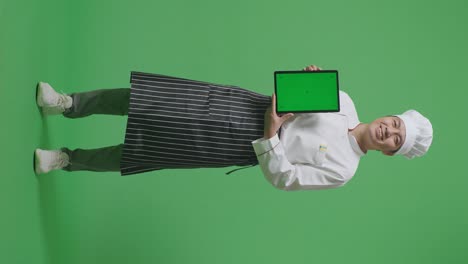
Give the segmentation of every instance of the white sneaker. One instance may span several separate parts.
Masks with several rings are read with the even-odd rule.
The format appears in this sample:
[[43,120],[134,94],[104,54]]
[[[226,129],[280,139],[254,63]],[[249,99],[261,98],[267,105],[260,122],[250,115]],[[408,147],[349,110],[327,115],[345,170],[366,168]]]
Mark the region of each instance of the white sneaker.
[[36,149],[34,154],[34,169],[36,174],[40,174],[47,173],[53,170],[61,169],[69,164],[71,164],[69,160],[69,156],[64,152],[60,150],[48,150]]
[[36,98],[37,105],[42,108],[42,112],[46,115],[54,115],[63,113],[66,109],[72,107],[72,98],[64,93],[60,94],[55,91],[48,83],[43,82],[39,82],[37,87]]

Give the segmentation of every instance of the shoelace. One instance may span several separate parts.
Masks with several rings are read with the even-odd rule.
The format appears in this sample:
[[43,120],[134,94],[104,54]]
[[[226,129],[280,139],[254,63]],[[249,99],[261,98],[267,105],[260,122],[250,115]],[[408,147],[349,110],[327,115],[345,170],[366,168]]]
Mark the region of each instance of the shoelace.
[[54,168],[58,168],[56,167],[62,168],[68,166],[69,164],[73,164],[69,161],[69,159],[68,155],[64,152],[61,152],[56,160],[56,162],[50,165]]
[[58,94],[56,105],[58,107],[63,111],[67,108],[65,106],[66,102],[67,99],[66,98],[67,95],[62,89],[61,94]]

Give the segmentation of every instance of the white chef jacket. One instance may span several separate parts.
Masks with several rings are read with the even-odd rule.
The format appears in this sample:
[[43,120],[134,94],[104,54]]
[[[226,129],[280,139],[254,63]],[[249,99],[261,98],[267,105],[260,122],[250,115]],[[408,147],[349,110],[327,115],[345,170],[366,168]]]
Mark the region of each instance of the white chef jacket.
[[346,92],[340,91],[340,112],[330,113],[298,113],[283,123],[281,129],[281,138],[276,134],[271,139],[260,138],[251,142],[262,170],[266,179],[278,189],[289,191],[294,190],[306,190],[334,188],[342,186],[352,178],[356,171],[361,157],[365,154],[359,147],[355,138],[349,133],[349,129],[354,129],[360,122],[354,104]]

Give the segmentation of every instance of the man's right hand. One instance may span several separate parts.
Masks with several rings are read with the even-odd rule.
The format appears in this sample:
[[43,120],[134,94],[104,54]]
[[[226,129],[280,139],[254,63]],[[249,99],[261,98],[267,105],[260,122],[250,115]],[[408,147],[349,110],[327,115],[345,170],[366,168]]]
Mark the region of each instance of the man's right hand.
[[303,67],[303,71],[320,71],[321,69],[320,67],[313,65],[309,65],[311,66],[308,66],[304,68]]
[[295,115],[292,113],[282,114],[280,117],[276,112],[276,97],[275,93],[273,93],[271,106],[266,109],[264,117],[264,137],[265,139],[269,139],[273,137],[277,132],[285,121]]

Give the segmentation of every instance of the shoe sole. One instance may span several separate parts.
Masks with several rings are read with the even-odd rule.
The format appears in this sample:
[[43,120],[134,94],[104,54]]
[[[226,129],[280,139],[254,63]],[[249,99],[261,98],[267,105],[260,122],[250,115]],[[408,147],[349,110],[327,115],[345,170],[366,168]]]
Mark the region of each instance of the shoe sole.
[[35,151],[34,149],[33,156],[33,172],[36,174],[35,168],[36,170],[35,161]]
[[36,175],[37,175],[36,166],[36,156],[37,150],[38,149],[34,150],[33,157],[33,170]]
[[[43,82],[38,82],[37,86],[36,87],[36,103],[40,108],[44,107],[44,104],[42,102],[42,96],[43,90],[42,92],[42,87],[41,83]],[[40,96],[41,94],[41,98],[39,98]]]
[[41,82],[38,82],[36,86],[36,94],[35,96],[36,104],[38,108],[41,115],[44,116],[45,114],[44,112],[44,108],[42,104],[41,105],[41,100],[39,100],[39,94],[41,87]]
[[35,100],[36,106],[37,106],[39,111],[41,115],[43,114],[42,111],[42,107],[38,104],[38,100],[39,86],[40,82],[38,82],[36,86],[35,95]]
[[35,149],[34,154],[34,161],[33,161],[34,163],[33,168],[34,166],[34,171],[36,175],[42,174],[45,173],[37,170],[39,169],[38,165],[40,162],[39,157],[38,159],[39,155],[39,151],[40,151],[39,149]]
[[36,105],[38,101],[37,95],[38,96],[39,82],[38,82],[36,86],[35,95]]

